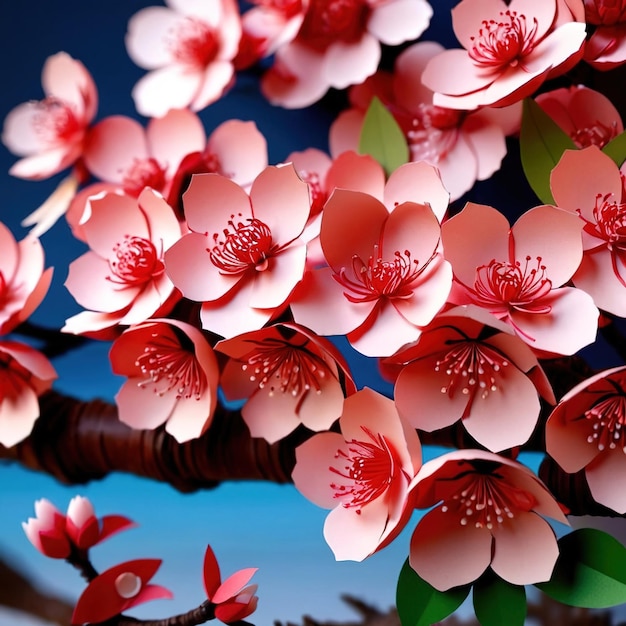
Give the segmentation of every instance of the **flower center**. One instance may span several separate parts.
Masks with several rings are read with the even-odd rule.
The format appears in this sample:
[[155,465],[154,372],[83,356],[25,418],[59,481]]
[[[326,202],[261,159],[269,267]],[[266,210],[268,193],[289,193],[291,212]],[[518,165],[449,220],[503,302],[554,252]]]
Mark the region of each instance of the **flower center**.
[[113,249],[114,258],[109,259],[109,265],[112,275],[107,277],[111,281],[124,286],[137,286],[149,281],[164,271],[164,266],[161,256],[150,241],[139,237],[126,235],[122,242],[117,243]]
[[60,99],[51,96],[38,102],[36,112],[32,119],[32,124],[37,135],[45,142],[52,145],[54,144],[68,142],[72,137],[80,132],[82,128],[76,117],[75,113],[71,105]]
[[320,213],[328,197],[328,196],[323,187],[318,172],[299,171],[299,176],[304,182],[308,184],[311,196],[311,205],[310,218]]
[[602,148],[618,134],[616,122],[611,122],[611,124],[607,125],[598,120],[593,125],[575,130],[570,136],[578,148],[583,148],[595,145]]
[[[269,262],[269,257],[273,254],[274,250],[270,228],[263,222],[255,218],[249,218],[235,223],[235,218],[233,214],[228,222],[229,227],[223,230],[222,240],[218,233],[213,234],[214,247],[208,250],[211,260],[221,273],[231,275],[240,273],[252,268],[262,272],[267,269]],[[239,218],[243,217],[238,213]]]
[[256,4],[267,8],[273,11],[282,13],[283,17],[286,19],[292,18],[302,12],[302,0],[251,0]]
[[134,159],[132,165],[124,172],[123,183],[124,191],[133,196],[137,197],[147,186],[158,191],[162,191],[166,184],[165,171],[154,158],[148,158],[146,159]]
[[368,12],[367,4],[362,0],[311,0],[298,36],[302,40],[311,46],[319,50],[324,50],[336,41],[349,42],[355,41],[360,37],[364,30]]
[[535,39],[538,26],[537,19],[533,18],[531,26],[527,22],[526,16],[515,11],[508,10],[500,13],[500,21],[493,20],[484,20],[477,37],[470,37],[473,44],[468,51],[469,55],[477,65],[498,69],[508,65],[516,66],[520,60],[531,52],[535,45]]
[[597,25],[612,25],[626,21],[626,2],[623,0],[583,0],[585,9],[585,22]]
[[193,353],[184,349],[180,344],[171,338],[153,333],[152,338],[145,347],[143,353],[135,360],[135,365],[139,367],[145,379],[137,383],[140,388],[152,388],[153,392],[161,396],[175,390],[177,399],[201,398],[207,387],[206,377],[197,359]]
[[622,203],[618,203],[612,199],[613,194],[607,194],[603,196],[598,194],[593,212],[596,223],[594,224],[586,220],[585,231],[606,241],[609,249],[613,252],[626,252],[626,204]]
[[459,128],[463,118],[462,112],[444,108],[422,102],[418,107],[417,111],[412,114],[405,130],[411,152],[411,159],[415,161],[426,161],[432,164],[436,164],[447,155],[457,142]]
[[339,449],[335,455],[338,467],[329,466],[329,470],[341,478],[341,482],[333,482],[329,485],[334,491],[334,497],[340,500],[343,507],[348,508],[357,508],[356,513],[360,514],[362,507],[383,495],[389,487],[392,481],[397,479],[404,474],[400,467],[400,461],[397,453],[384,435],[375,434],[362,425],[361,428],[369,440],[361,441],[354,439],[348,443],[348,452]]
[[607,449],[613,450],[619,446],[626,454],[626,407],[626,396],[622,394],[611,394],[601,399],[591,408],[584,412],[584,416],[592,426],[592,432],[587,438],[588,443],[596,445],[599,451]]
[[171,30],[168,42],[172,56],[177,62],[191,66],[203,68],[209,65],[215,58],[219,49],[219,39],[214,28],[197,17],[186,17]]

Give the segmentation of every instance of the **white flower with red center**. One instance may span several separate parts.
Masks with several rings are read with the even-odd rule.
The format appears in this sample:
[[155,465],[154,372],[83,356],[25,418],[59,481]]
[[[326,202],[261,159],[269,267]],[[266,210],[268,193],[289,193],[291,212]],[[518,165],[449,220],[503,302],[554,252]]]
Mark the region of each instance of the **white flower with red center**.
[[540,411],[539,394],[554,405],[555,399],[548,381],[531,349],[506,325],[475,306],[458,307],[439,315],[424,331],[417,343],[391,357],[389,361],[400,364],[402,368],[395,382],[394,399],[400,415],[416,428],[430,432],[449,426],[460,420],[467,431],[477,442],[495,452],[526,443],[535,428]]
[[432,508],[418,523],[411,540],[409,561],[412,568],[425,580],[440,591],[473,582],[489,567],[501,578],[515,585],[532,584],[549,580],[559,553],[555,533],[544,517],[567,523],[559,505],[540,480],[526,466],[489,452],[474,450],[463,450],[446,454],[424,464],[416,478],[415,505],[419,508]]
[[584,0],[585,18],[587,22],[595,27],[585,47],[584,60],[597,70],[609,70],[619,66],[626,62],[626,0]]
[[194,0],[167,0],[168,7],[148,7],[135,14],[129,22],[126,44],[129,55],[136,64],[151,71],[136,84],[132,93],[137,110],[143,115],[153,117],[162,117],[171,109],[191,108],[194,112],[201,110],[221,97],[232,81],[234,74],[233,60],[237,53],[241,34],[240,16],[235,0],[213,0],[209,2],[198,2]]
[[203,328],[227,338],[259,328],[287,306],[292,291],[303,275],[306,261],[306,243],[301,236],[310,214],[310,199],[307,185],[297,175],[292,164],[265,168],[252,184],[249,195],[237,183],[217,174],[202,174],[194,176],[183,200],[186,219],[191,232],[180,239],[165,255],[166,269],[173,282],[186,298],[202,303],[201,318]]
[[338,560],[362,560],[388,543],[400,532],[411,514],[410,490],[413,479],[421,465],[421,448],[416,431],[401,420],[392,401],[366,387],[345,400],[343,413],[339,420],[341,433],[328,432],[315,435],[296,449],[296,464],[292,476],[296,488],[306,497],[321,507],[331,509],[324,526],[324,537]]
[[581,220],[571,213],[551,206],[539,206],[524,213],[511,228],[505,216],[492,207],[468,203],[462,211],[442,225],[442,238],[446,257],[452,265],[455,279],[449,301],[456,304],[477,304],[508,324],[535,352],[568,355],[595,341],[599,313],[590,296],[580,289],[562,286],[572,278],[582,259]]
[[504,106],[516,102],[533,93],[547,78],[560,74],[577,62],[582,54],[585,40],[585,22],[574,21],[575,16],[570,13],[570,20],[566,19],[557,0],[513,0],[509,5],[502,0],[462,0],[452,11],[452,21],[455,34],[465,49],[446,50],[432,59],[421,76],[424,84],[435,92],[434,105],[457,109],[472,110],[482,106]]
[[575,285],[589,293],[599,308],[626,318],[626,205],[622,174],[613,160],[595,146],[591,146],[581,151],[567,150],[551,174],[551,190],[558,206],[580,216],[583,226],[583,260],[572,279]]

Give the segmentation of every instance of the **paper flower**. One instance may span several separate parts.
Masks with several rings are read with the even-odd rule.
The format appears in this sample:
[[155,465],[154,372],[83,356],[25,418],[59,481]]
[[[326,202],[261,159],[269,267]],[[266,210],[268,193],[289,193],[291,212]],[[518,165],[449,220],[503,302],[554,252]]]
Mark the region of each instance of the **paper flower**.
[[97,107],[97,90],[90,75],[81,62],[74,59],[64,51],[47,58],[42,71],[42,85],[45,95],[45,100],[28,102],[17,106],[5,118],[2,141],[9,150],[22,158],[11,167],[10,174],[25,179],[45,179],[72,165],[82,154],[88,126],[95,115]]
[[540,480],[525,466],[489,452],[474,450],[463,450],[445,454],[425,464],[416,478],[415,503],[418,508],[433,508],[418,523],[411,540],[409,560],[411,567],[425,580],[440,591],[475,581],[489,567],[501,578],[515,585],[532,584],[549,580],[559,552],[554,532],[542,515],[563,523],[568,523],[558,504]]
[[446,257],[453,266],[455,281],[449,301],[456,304],[476,304],[508,324],[534,351],[565,355],[572,354],[595,340],[599,313],[590,296],[582,290],[561,286],[569,281],[579,265],[582,257],[581,220],[567,211],[550,206],[538,206],[524,213],[511,228],[504,216],[494,208],[468,202],[463,210],[442,225],[442,238]]
[[6,447],[10,447],[26,438],[30,433],[40,413],[38,397],[50,388],[57,375],[53,366],[43,354],[27,345],[11,341],[0,341],[0,444]]
[[365,388],[345,400],[343,413],[339,420],[341,433],[331,432],[319,433],[296,448],[296,463],[292,476],[296,488],[306,497],[320,507],[331,509],[324,526],[324,535],[337,560],[362,560],[388,543],[401,531],[411,512],[409,491],[414,477],[421,465],[421,448],[416,431],[401,420],[392,401],[370,389]]
[[597,70],[609,70],[619,66],[626,62],[626,0],[584,0],[585,10],[585,21],[595,27],[585,47],[584,60]]
[[311,0],[307,2],[264,3],[244,17],[245,29],[256,38],[266,42],[267,54],[274,52],[274,64],[262,79],[262,90],[270,102],[289,108],[298,108],[310,105],[321,98],[330,87],[342,89],[350,85],[360,83],[376,71],[381,55],[380,44],[395,45],[418,38],[428,26],[433,10],[425,0],[389,0],[383,3],[370,0]]
[[132,94],[138,112],[148,117],[162,117],[171,109],[191,108],[194,112],[201,110],[221,97],[234,78],[233,60],[237,53],[241,32],[240,16],[235,0],[215,0],[205,3],[200,3],[194,0],[169,0],[166,7],[148,7],[137,12],[129,21],[126,45],[129,56],[138,66],[151,71],[140,79],[133,89]]
[[[451,286],[451,271],[440,246],[440,226],[434,208],[442,217],[448,202],[441,203],[437,196],[438,190],[448,197],[432,166],[422,163],[403,166],[392,175],[384,190],[387,207],[378,199],[366,193],[336,189],[324,207],[320,236],[322,248],[329,267],[310,272],[294,297],[291,306],[295,321],[322,335],[346,334],[351,344],[360,352],[369,356],[389,356],[405,344],[416,340],[445,302]],[[427,204],[430,190],[434,190],[432,206]]]
[[162,563],[159,559],[138,559],[122,563],[107,570],[91,581],[79,598],[73,613],[71,623],[75,625],[104,622],[139,604],[158,599],[170,599],[174,596],[170,591],[160,585],[148,584]]
[[253,437],[262,437],[272,443],[286,436],[301,423],[313,431],[327,430],[342,412],[344,399],[343,382],[350,394],[356,390],[346,362],[331,342],[317,336],[306,328],[291,324],[279,324],[241,335],[218,343],[214,349],[230,357],[221,375],[220,384],[227,400],[247,400],[240,411]]
[[161,195],[147,187],[137,199],[121,193],[106,193],[89,199],[87,205],[87,218],[82,227],[90,250],[70,264],[68,277],[65,284],[78,303],[90,310],[68,319],[63,330],[77,334],[99,331],[121,325],[137,324],[151,317],[167,313],[179,297],[164,269],[164,251],[181,237],[181,228],[172,210]]
[[8,228],[0,222],[0,296],[0,335],[7,334],[30,316],[42,301],[48,290],[52,277],[53,269],[49,268],[44,271],[44,251],[38,239],[29,235],[18,243]]
[[173,282],[186,298],[202,303],[201,320],[203,328],[227,338],[262,327],[274,315],[284,308],[293,289],[302,278],[306,260],[306,243],[301,236],[310,214],[310,201],[308,187],[297,175],[290,164],[264,169],[252,184],[249,195],[237,183],[217,174],[195,175],[184,197],[184,209],[190,233],[181,238],[165,255],[166,269]]
[[394,399],[399,412],[413,427],[430,432],[449,426],[460,419],[464,427],[477,442],[495,453],[527,442],[535,427],[540,412],[539,393],[554,404],[555,400],[548,381],[531,349],[520,339],[514,335],[512,329],[477,307],[458,307],[439,315],[425,330],[416,344],[394,355],[390,360],[404,364],[395,384]]
[[201,332],[189,324],[174,320],[160,320],[156,319],[134,326],[125,331],[112,345],[110,356],[113,372],[128,378],[116,396],[119,419],[133,428],[142,429],[153,429],[165,423],[165,429],[180,443],[200,436],[210,425],[217,400],[218,367],[214,353]]
[[626,423],[626,367],[622,366],[597,373],[571,389],[561,400],[549,416],[546,426],[546,451],[561,467],[565,472],[574,473],[584,469],[587,482],[593,498],[599,503],[623,515],[626,511],[626,495],[620,486],[626,477],[626,444],[624,427]]
[[534,99],[541,107],[572,139],[578,148],[584,148],[593,145],[602,148],[624,130],[620,114],[608,98],[599,92],[581,85],[566,88],[562,88],[540,94]]
[[509,5],[503,0],[463,0],[451,10],[454,33],[465,49],[447,50],[431,59],[422,75],[423,83],[435,92],[433,101],[435,105],[449,108],[471,110],[484,106],[505,106],[518,101],[531,94],[548,78],[560,74],[580,59],[585,41],[585,23],[578,21],[566,21],[562,12],[557,23],[557,0],[513,0]]
[[256,572],[258,568],[248,568],[240,570],[231,575],[222,583],[218,562],[209,544],[205,552],[203,571],[203,580],[206,593],[209,600],[214,606],[215,617],[223,623],[228,624],[242,620],[256,610],[258,599],[256,595],[257,585],[246,585]]
[[64,559],[69,556],[72,548],[66,532],[66,518],[48,499],[40,499],[35,502],[35,516],[22,523],[22,527],[28,539],[38,551],[50,558]]
[[567,150],[551,174],[551,188],[556,204],[560,207],[580,216],[583,226],[583,259],[572,279],[575,285],[589,293],[599,308],[626,318],[626,210],[622,174],[611,158],[593,145],[581,151]]

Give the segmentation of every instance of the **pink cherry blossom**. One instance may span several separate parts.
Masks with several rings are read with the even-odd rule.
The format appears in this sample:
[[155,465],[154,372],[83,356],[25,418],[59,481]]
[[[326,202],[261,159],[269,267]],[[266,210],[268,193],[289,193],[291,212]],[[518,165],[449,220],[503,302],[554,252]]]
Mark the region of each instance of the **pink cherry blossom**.
[[45,391],[51,388],[53,382],[57,377],[56,371],[46,357],[35,349],[21,343],[10,341],[0,341],[0,444],[9,448],[26,438],[30,433],[40,413],[38,397]]
[[295,286],[302,278],[306,261],[306,243],[301,236],[311,211],[308,187],[297,175],[291,164],[265,168],[252,183],[249,195],[237,183],[217,174],[201,174],[194,176],[184,196],[184,208],[190,233],[181,238],[165,255],[167,271],[173,282],[186,298],[202,303],[201,320],[203,328],[227,338],[260,328],[276,314],[285,308]]
[[82,155],[88,127],[95,115],[97,107],[97,91],[90,75],[81,62],[74,59],[64,51],[47,58],[42,71],[42,84],[45,96],[43,100],[24,103],[13,109],[5,119],[2,140],[9,150],[22,158],[12,166],[9,173],[20,178],[35,179],[47,178],[69,167]]
[[442,225],[442,238],[446,257],[452,264],[455,280],[449,301],[456,304],[476,304],[508,324],[535,352],[568,355],[595,341],[599,313],[590,296],[580,289],[562,286],[570,280],[582,260],[581,220],[567,211],[550,206],[538,206],[524,213],[511,228],[505,216],[489,206],[467,203],[463,210]]
[[495,453],[527,442],[535,428],[540,410],[539,394],[554,404],[555,399],[548,381],[531,349],[505,324],[478,308],[470,305],[456,308],[439,315],[425,330],[416,344],[394,355],[390,360],[404,365],[395,383],[394,398],[400,415],[416,428],[431,432],[451,425],[461,418],[464,427],[476,441]]
[[301,423],[313,431],[327,430],[342,412],[344,397],[343,385],[350,394],[356,390],[346,362],[332,343],[297,325],[284,323],[248,333],[218,343],[215,348],[230,357],[221,375],[220,384],[227,400],[247,400],[240,411],[253,437],[262,437],[272,443],[288,435]]
[[71,553],[71,544],[66,532],[66,518],[53,504],[46,499],[40,499],[35,502],[35,516],[22,523],[22,527],[28,539],[38,551],[48,557],[53,558],[66,559]]
[[583,227],[583,260],[572,279],[575,285],[589,293],[599,308],[626,318],[626,201],[624,194],[622,174],[611,158],[593,145],[581,151],[567,150],[551,174],[551,190],[558,206],[580,216]]
[[129,21],[126,42],[127,51],[136,64],[150,71],[135,85],[132,94],[138,112],[148,117],[162,117],[171,109],[191,108],[194,112],[201,110],[221,97],[229,87],[234,77],[233,61],[237,53],[241,34],[241,20],[235,0],[215,0],[203,3],[192,0],[168,0],[165,7],[150,7],[140,10]]
[[147,187],[137,199],[121,193],[106,193],[89,199],[87,205],[87,219],[82,226],[86,240],[91,249],[70,264],[66,286],[80,305],[91,310],[68,319],[63,331],[78,334],[106,329],[119,325],[137,324],[151,317],[167,313],[180,297],[164,270],[164,253],[181,235],[181,228],[172,210],[160,194]]
[[52,277],[53,269],[49,268],[44,271],[44,254],[43,249],[38,239],[29,235],[18,243],[8,228],[0,222],[0,296],[0,335],[8,333],[31,315],[41,302],[47,293]]
[[622,133],[624,129],[620,114],[608,98],[599,92],[581,85],[566,88],[562,88],[540,94],[534,99],[550,116],[572,139],[578,148],[584,148],[594,144],[601,148],[618,135]]
[[121,421],[136,429],[154,429],[165,423],[165,429],[180,443],[201,436],[210,426],[217,400],[218,369],[216,357],[200,330],[186,323],[174,320],[155,319],[129,328],[113,343],[110,354],[111,365],[114,373],[128,377],[116,396],[119,417]]
[[514,103],[533,93],[544,81],[565,71],[581,58],[585,39],[585,23],[576,20],[576,11],[559,11],[557,0],[513,0],[509,5],[503,0],[462,0],[452,11],[452,22],[456,36],[465,49],[455,49],[444,51],[429,62],[422,76],[423,83],[434,92],[434,105],[456,109],[472,110],[482,106],[502,106]]
[[360,83],[376,71],[381,55],[380,44],[395,45],[418,38],[428,26],[433,10],[425,0],[389,0],[383,3],[372,0],[318,0],[279,2],[273,0],[253,10],[244,17],[245,29],[256,38],[265,42],[265,54],[275,53],[273,65],[263,78],[262,90],[271,102],[289,108],[298,108],[310,105],[322,97],[330,87],[342,89],[350,85]]
[[97,623],[104,622],[140,604],[157,599],[169,599],[173,597],[170,591],[163,587],[149,583],[162,563],[160,559],[138,559],[119,564],[107,570],[92,580],[78,599],[72,618],[72,624],[76,625],[88,623]]
[[339,420],[341,433],[332,432],[318,433],[296,449],[296,464],[292,476],[296,488],[306,497],[320,507],[331,509],[324,526],[324,537],[338,560],[362,560],[388,543],[402,530],[411,513],[410,494],[413,479],[421,466],[421,447],[416,431],[401,420],[391,400],[365,387],[345,400],[343,413]]
[[489,452],[474,450],[464,450],[448,453],[424,464],[416,479],[415,501],[418,508],[433,508],[418,523],[411,540],[409,561],[412,568],[425,580],[440,591],[475,581],[489,567],[501,578],[518,586],[549,581],[559,552],[554,532],[544,516],[563,523],[567,522],[558,504],[540,480],[526,466]]
[[548,419],[546,426],[546,451],[567,473],[574,473],[583,469],[593,498],[598,502],[623,515],[626,511],[626,495],[620,487],[626,477],[626,444],[624,427],[626,423],[626,367],[622,366],[597,373],[571,389],[561,400]]
[[609,70],[619,66],[626,62],[626,0],[584,0],[586,21],[595,27],[585,47],[584,60],[597,70]]

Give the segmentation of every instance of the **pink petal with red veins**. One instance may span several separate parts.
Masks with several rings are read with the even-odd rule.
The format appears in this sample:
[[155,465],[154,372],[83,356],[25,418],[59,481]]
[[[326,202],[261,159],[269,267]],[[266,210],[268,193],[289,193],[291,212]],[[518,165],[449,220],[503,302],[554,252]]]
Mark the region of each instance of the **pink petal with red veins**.
[[177,391],[173,389],[162,395],[154,391],[152,385],[148,384],[144,387],[143,382],[150,382],[148,375],[138,378],[130,378],[124,383],[115,397],[120,421],[135,429],[145,430],[152,430],[166,422],[177,403]]
[[287,164],[279,166],[270,166],[263,170],[253,183],[250,192],[250,199],[254,216],[269,226],[272,236],[272,243],[282,246],[298,237],[302,232],[309,216],[311,203],[308,187],[297,174],[292,164]]
[[491,560],[492,536],[487,528],[477,528],[471,524],[462,526],[458,517],[449,512],[443,512],[440,506],[426,514],[416,527],[411,540],[409,560],[411,567],[425,580],[440,591],[446,591],[451,588],[473,582],[486,570]]
[[425,41],[412,45],[404,50],[398,57],[395,63],[393,84],[395,101],[409,112],[418,112],[420,105],[432,103],[432,91],[422,84],[421,75],[429,60],[444,51],[444,47],[436,42]]
[[152,6],[139,11],[130,18],[128,25],[128,30],[125,40],[127,52],[134,63],[145,69],[152,70],[166,65],[172,61],[172,52],[169,42],[178,25],[185,19],[170,8],[164,7]]
[[285,163],[291,162],[299,175],[304,179],[311,174],[316,174],[322,183],[325,180],[327,172],[332,164],[332,159],[324,152],[315,148],[309,148],[303,151],[293,152],[286,157]]
[[188,107],[194,100],[202,84],[204,73],[200,70],[191,67],[178,65],[170,65],[162,68],[153,70],[141,78],[134,86],[131,93],[138,113],[147,117],[162,117],[171,109],[180,109]]
[[[484,21],[495,20],[496,23],[502,21],[501,13],[506,12],[509,8],[503,0],[466,0],[457,4],[451,11],[452,19],[452,27],[457,38],[463,47],[470,50],[474,45],[473,37],[478,37],[480,30],[483,26]],[[555,0],[548,0],[545,4],[549,5],[551,1],[553,5],[553,16],[556,9]]]
[[118,322],[122,325],[134,325],[145,321],[156,314],[171,294],[174,287],[167,276],[162,276],[141,285],[141,289],[132,302],[128,312],[127,310]]
[[623,489],[616,488],[617,484],[622,484],[626,474],[626,455],[619,445],[615,450],[607,450],[586,468],[585,473],[591,494],[596,502],[608,507],[622,515],[626,513],[626,494]]
[[478,155],[471,144],[467,135],[459,133],[455,142],[451,149],[441,158],[436,163],[444,188],[449,192],[451,201],[459,199],[463,194],[471,189],[478,177]]
[[[623,281],[626,281],[626,268],[624,263],[614,258],[612,253],[606,247],[584,256],[581,264],[573,278],[574,285],[590,294],[598,308],[621,317],[626,317],[626,288]],[[620,277],[616,274],[613,263],[615,259]]]
[[137,201],[145,216],[149,230],[149,237],[159,254],[166,250],[181,238],[181,227],[172,209],[160,193],[150,188],[145,188],[141,193]]
[[526,212],[517,220],[512,229],[515,259],[523,264],[525,259],[529,256],[531,266],[537,259],[541,259],[540,264],[547,266],[547,276],[552,283],[553,288],[561,286],[570,279],[580,264],[582,257],[582,234],[583,221],[575,214],[550,206],[545,205],[536,207]]
[[166,423],[165,430],[176,439],[177,443],[183,443],[199,437],[206,431],[212,422],[213,412],[216,402],[216,395],[211,393],[210,388],[204,396],[199,399],[194,396],[188,397],[184,396],[178,399],[169,416]]
[[207,146],[207,152],[216,155],[224,174],[238,184],[245,187],[250,185],[257,176],[268,164],[267,143],[264,137],[257,128],[254,122],[244,122],[237,120],[228,120],[217,127],[210,135]]
[[534,512],[518,512],[513,519],[496,526],[493,531],[495,548],[491,566],[494,572],[503,579],[513,584],[522,585],[548,581],[552,574],[559,552],[554,532],[548,523]]
[[2,136],[2,141],[9,151],[18,156],[26,156],[35,154],[49,147],[50,142],[45,140],[38,131],[37,118],[41,114],[40,102],[25,102],[15,107],[9,112],[4,121]]
[[242,409],[241,414],[249,429],[251,436],[263,438],[270,443],[274,443],[290,433],[302,422],[296,412],[296,407],[300,400],[301,396],[294,397],[289,391],[283,392],[279,389],[273,389],[272,380],[262,388],[257,388]]
[[6,447],[11,447],[26,438],[30,433],[40,413],[37,394],[20,376],[9,373],[4,374],[11,380],[13,392],[10,396],[4,396],[0,402],[0,444]]
[[514,11],[520,14],[525,14],[527,18],[527,24],[531,24],[534,17],[537,20],[538,24],[535,40],[538,40],[546,35],[553,26],[559,10],[559,5],[562,0],[534,1],[530,3],[526,0],[512,0],[509,5],[509,10]]
[[[550,68],[549,63],[542,58],[543,63],[537,63],[536,69],[530,65],[530,58],[523,68],[519,66],[514,67],[508,66],[485,90],[467,95],[467,108],[475,108],[482,105],[504,106],[512,104],[532,94],[546,78]],[[463,96],[457,100],[457,105],[463,102]]]
[[96,177],[108,182],[122,183],[126,173],[136,159],[146,159],[149,155],[146,134],[143,128],[136,120],[119,115],[106,118],[97,124],[90,130],[87,143],[83,155],[87,169]]
[[[220,386],[224,394],[229,401],[245,399],[249,399],[258,389],[258,380],[250,380],[250,374],[242,369],[244,364],[231,357],[227,362],[220,376]],[[217,351],[222,351],[222,347],[223,341],[220,341],[216,347]]]
[[476,276],[476,268],[487,264],[493,259],[504,261],[509,260],[509,223],[505,216],[494,208],[469,202],[459,214],[444,222],[441,228],[445,258],[451,263],[456,278],[465,285],[473,287]]
[[468,143],[474,152],[478,168],[476,175],[477,180],[486,180],[499,170],[507,151],[505,139],[505,134],[500,126],[479,114],[473,114],[466,118],[460,129],[461,135]]
[[[599,120],[603,123],[613,128],[619,134],[624,130],[622,121],[619,113],[611,101],[601,93],[587,88],[578,88],[572,95],[569,104],[569,111],[572,121],[576,128],[584,128],[594,124]],[[626,37],[623,42],[626,46]]]
[[329,469],[337,464],[337,450],[346,450],[347,445],[342,435],[338,433],[324,432],[315,435],[296,448],[296,464],[292,473],[292,477],[295,487],[308,499],[320,507],[330,509],[338,506],[338,501],[335,497],[335,492],[330,485],[336,481],[337,475]]
[[335,374],[327,372],[324,378],[319,380],[320,388],[319,393],[314,389],[309,390],[306,394],[299,411],[299,417],[303,424],[308,428],[315,431],[320,431],[329,429],[334,421],[341,415],[343,409],[344,395],[341,386]]
[[329,133],[329,147],[331,155],[336,158],[345,151],[357,151],[359,144],[360,136],[363,124],[364,116],[363,112],[355,109],[350,109],[340,113],[331,125]]
[[371,14],[367,22],[367,31],[383,43],[389,45],[398,45],[406,41],[417,39],[427,28],[433,13],[431,6],[423,0],[395,0],[395,1],[373,6]]
[[322,67],[322,75],[327,84],[338,89],[344,89],[353,84],[359,84],[376,71],[381,55],[380,44],[378,40],[368,33],[363,33],[358,41],[347,43],[339,41],[333,43],[327,48]]
[[9,169],[9,174],[16,177],[34,180],[39,180],[47,178],[61,171],[72,164],[80,156],[81,150],[79,145],[64,145],[60,147],[49,149],[42,153],[27,157],[19,160]]
[[73,106],[79,121],[89,122],[95,113],[95,109],[97,101],[97,92],[91,76],[80,61],[74,59],[68,54],[64,52],[59,52],[46,60],[42,70],[42,85],[44,92],[47,96],[53,96]]
[[211,600],[215,604],[221,604],[236,596],[247,584],[253,576],[258,570],[258,568],[247,568],[238,571],[230,576],[219,586]]
[[385,174],[381,165],[374,159],[368,155],[359,155],[352,150],[341,154],[335,159],[331,166],[326,179],[326,190],[329,195],[333,192],[335,188],[352,190],[366,193],[382,202],[385,185]]
[[194,111],[201,111],[221,97],[226,91],[234,77],[234,67],[230,61],[218,61],[216,60],[203,70],[198,91],[188,105]]

